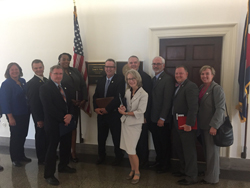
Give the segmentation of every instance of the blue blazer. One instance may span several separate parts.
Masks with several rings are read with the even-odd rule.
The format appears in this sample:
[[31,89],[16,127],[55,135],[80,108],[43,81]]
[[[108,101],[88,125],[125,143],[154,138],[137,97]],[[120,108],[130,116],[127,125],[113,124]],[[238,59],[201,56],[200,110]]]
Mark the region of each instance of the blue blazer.
[[10,114],[10,113],[14,115],[25,115],[30,113],[27,99],[26,94],[26,83],[25,79],[21,78],[19,78],[19,80],[21,83],[21,87],[12,79],[11,78],[7,78],[2,84],[1,86],[0,95],[0,102],[3,114]]

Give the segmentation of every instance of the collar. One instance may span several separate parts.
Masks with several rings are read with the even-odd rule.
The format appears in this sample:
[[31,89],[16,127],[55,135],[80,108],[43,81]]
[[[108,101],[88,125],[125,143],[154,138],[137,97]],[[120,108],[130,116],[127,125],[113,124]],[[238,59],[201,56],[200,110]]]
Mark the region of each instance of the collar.
[[42,82],[44,77],[43,76],[39,76],[35,74],[35,76],[42,80]]
[[110,80],[111,81],[114,76],[113,74],[113,76],[109,78],[106,76],[106,80]]
[[162,70],[159,74],[155,75],[156,79],[158,79],[160,75],[161,75],[164,70]]

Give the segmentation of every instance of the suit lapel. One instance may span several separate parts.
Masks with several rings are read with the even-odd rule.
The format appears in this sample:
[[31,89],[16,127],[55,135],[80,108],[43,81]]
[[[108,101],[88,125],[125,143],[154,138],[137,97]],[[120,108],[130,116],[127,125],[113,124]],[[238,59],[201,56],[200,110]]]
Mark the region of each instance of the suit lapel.
[[[188,81],[188,79],[186,79],[181,85],[177,93],[175,94],[174,98],[178,96],[176,95],[179,95],[183,90],[183,89],[187,83]],[[176,89],[177,89],[177,88],[176,87]]]
[[215,86],[215,82],[213,81],[207,90],[204,94],[200,102],[201,104],[206,100],[208,96],[212,94],[214,86]]
[[131,103],[137,99],[139,97],[140,97],[142,91],[141,88],[135,93],[135,94],[131,100],[130,101]]
[[154,88],[160,83],[162,79],[165,75],[165,74],[164,70],[160,75],[158,79],[156,80],[156,84],[155,82],[153,89]]

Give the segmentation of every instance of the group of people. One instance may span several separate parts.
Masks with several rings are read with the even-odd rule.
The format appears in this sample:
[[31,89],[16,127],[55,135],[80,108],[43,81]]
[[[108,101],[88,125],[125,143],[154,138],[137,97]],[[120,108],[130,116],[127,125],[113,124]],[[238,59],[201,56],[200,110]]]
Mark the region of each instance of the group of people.
[[[203,184],[215,184],[219,182],[219,176],[220,172],[219,163],[219,147],[214,144],[213,137],[220,126],[224,121],[225,103],[225,96],[222,87],[213,81],[215,74],[214,68],[210,66],[203,66],[200,70],[200,76],[203,84],[199,87],[188,79],[188,69],[184,66],[177,66],[175,70],[175,78],[164,72],[165,66],[165,60],[160,56],[155,57],[152,61],[152,68],[155,74],[153,78],[143,71],[139,69],[140,63],[138,56],[131,56],[128,60],[128,70],[124,71],[125,80],[122,75],[115,74],[116,70],[116,62],[112,59],[107,59],[105,63],[105,69],[106,75],[98,81],[95,92],[93,96],[93,104],[95,112],[98,114],[97,120],[98,128],[98,157],[97,164],[103,163],[106,157],[105,144],[110,130],[114,145],[114,151],[116,158],[112,165],[119,165],[123,158],[123,149],[127,152],[131,166],[131,170],[127,178],[134,184],[139,183],[140,175],[139,167],[148,164],[149,151],[148,146],[148,130],[152,133],[153,142],[156,153],[156,161],[148,166],[155,168],[157,173],[164,173],[170,168],[170,164],[172,145],[180,161],[180,169],[172,173],[176,177],[185,177],[177,182],[181,185],[190,185],[198,182],[197,154],[196,149],[197,131],[201,134],[204,151],[206,158],[207,168],[205,172],[205,177],[199,182]],[[97,100],[100,98],[109,98],[113,97],[111,101],[104,107],[98,106]]]
[[[188,69],[184,66],[177,66],[175,72],[175,78],[164,72],[165,66],[165,60],[159,55],[152,60],[152,68],[155,74],[153,78],[139,68],[140,62],[138,56],[130,56],[123,75],[116,74],[116,62],[112,59],[107,59],[104,67],[106,75],[98,80],[93,98],[93,104],[94,110],[97,114],[98,138],[98,165],[104,163],[106,158],[106,141],[110,130],[114,146],[115,159],[112,165],[117,166],[123,161],[124,151],[128,154],[131,170],[126,179],[131,180],[132,185],[138,183],[140,179],[140,166],[148,165],[149,152],[148,143],[148,130],[152,133],[153,142],[156,153],[156,159],[149,167],[155,168],[157,173],[165,173],[170,167],[172,143],[180,161],[180,170],[172,172],[175,177],[185,177],[177,182],[182,185],[190,185],[198,182],[198,174],[196,144],[197,131],[201,133],[203,146],[205,153],[207,166],[204,179],[199,183],[206,184],[214,184],[219,182],[219,147],[214,144],[213,137],[224,120],[225,104],[225,97],[222,87],[213,81],[215,74],[214,68],[210,66],[204,66],[199,70],[203,84],[199,87],[188,79]],[[36,59],[32,63],[32,69],[36,75],[26,83],[22,77],[22,68],[16,63],[9,63],[5,74],[6,80],[2,83],[0,91],[0,102],[3,114],[6,114],[10,127],[10,156],[14,166],[21,166],[23,162],[32,161],[24,155],[24,143],[28,131],[30,111],[35,124],[36,132],[35,138],[38,163],[45,164],[44,177],[49,184],[58,185],[59,181],[55,176],[57,155],[56,150],[60,142],[58,172],[65,173],[75,173],[77,170],[68,166],[70,158],[73,162],[78,162],[75,149],[76,137],[76,131],[75,127],[81,108],[87,100],[87,92],[86,85],[79,71],[69,66],[71,58],[71,54],[63,53],[58,57],[59,63],[50,68],[50,79],[43,77],[44,66],[41,60]],[[109,98],[109,102],[104,106],[100,106],[97,100]]]
[[75,173],[77,170],[68,166],[70,158],[74,162],[79,162],[76,153],[76,128],[78,117],[80,113],[80,108],[84,105],[87,100],[87,90],[85,82],[80,72],[76,69],[69,66],[71,59],[71,55],[67,53],[61,53],[58,58],[58,65],[55,65],[50,68],[49,80],[44,75],[44,66],[42,61],[38,59],[34,60],[31,65],[34,73],[34,77],[26,83],[25,79],[21,78],[23,76],[22,69],[17,63],[12,63],[8,64],[5,74],[6,79],[2,84],[0,90],[0,104],[3,114],[6,114],[10,129],[10,155],[13,166],[21,167],[23,162],[31,162],[31,159],[26,157],[24,151],[24,145],[28,131],[29,121],[31,112],[35,126],[35,138],[36,152],[39,165],[45,165],[44,177],[49,184],[58,185],[59,181],[54,176],[56,168],[57,152],[57,147],[60,142],[59,155],[60,161],[58,165],[58,171],[62,173]]

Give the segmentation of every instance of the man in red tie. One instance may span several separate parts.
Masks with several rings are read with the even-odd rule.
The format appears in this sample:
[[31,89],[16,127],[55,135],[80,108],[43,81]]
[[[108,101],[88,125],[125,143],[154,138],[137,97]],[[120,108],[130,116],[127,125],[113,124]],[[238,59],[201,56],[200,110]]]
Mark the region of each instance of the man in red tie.
[[68,166],[71,149],[71,139],[72,131],[67,132],[62,134],[60,126],[71,126],[71,121],[74,108],[72,103],[70,99],[68,99],[69,94],[66,87],[61,84],[61,81],[63,77],[63,71],[60,65],[56,65],[50,68],[50,80],[40,87],[40,98],[43,106],[44,112],[44,126],[49,143],[45,159],[45,164],[44,177],[49,184],[54,185],[59,185],[59,181],[55,178],[54,174],[56,169],[56,150],[60,141],[60,161],[58,165],[58,173],[75,173],[77,170]]

